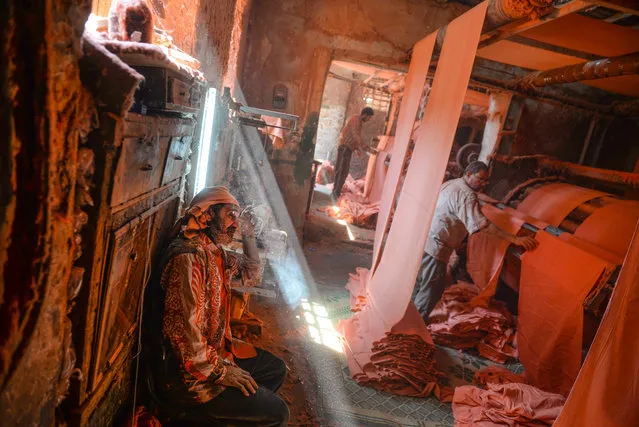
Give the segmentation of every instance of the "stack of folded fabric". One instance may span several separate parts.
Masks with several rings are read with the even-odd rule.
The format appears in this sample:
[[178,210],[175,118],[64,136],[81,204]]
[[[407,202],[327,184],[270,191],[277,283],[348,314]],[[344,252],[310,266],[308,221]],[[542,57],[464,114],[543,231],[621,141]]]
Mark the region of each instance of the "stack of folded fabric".
[[387,333],[385,337],[374,343],[370,363],[364,366],[364,372],[353,377],[359,384],[395,394],[419,397],[424,397],[434,393],[437,398],[443,401],[450,401],[452,397],[452,389],[439,386],[439,381],[444,375],[436,369],[435,355],[435,347],[417,335]]
[[497,301],[492,301],[488,307],[478,306],[470,303],[473,298],[478,295],[479,290],[475,285],[461,282],[446,289],[440,301],[431,313],[428,328],[434,340],[437,344],[459,349],[477,348],[481,355],[498,363],[504,363],[510,358],[517,358],[518,354],[514,342],[513,318],[504,305]]

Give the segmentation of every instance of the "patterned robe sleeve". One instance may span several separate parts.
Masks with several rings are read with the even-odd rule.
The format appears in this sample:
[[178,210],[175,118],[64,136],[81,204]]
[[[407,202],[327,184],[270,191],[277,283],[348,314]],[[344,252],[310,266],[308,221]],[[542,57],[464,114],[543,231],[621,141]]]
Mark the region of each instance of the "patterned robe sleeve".
[[243,254],[237,253],[227,252],[227,260],[233,276],[240,275],[244,286],[258,286],[261,282],[261,264],[259,261],[255,261]]
[[[181,254],[174,257],[166,266],[162,275],[162,284],[166,290],[165,309],[162,328],[165,337],[170,340],[172,348],[184,369],[191,375],[199,380],[216,380],[225,376],[226,368],[222,359],[211,345],[206,341],[204,330],[207,326],[204,320],[205,304],[211,302],[205,301],[206,271],[204,258],[196,254]],[[213,301],[219,301],[221,289],[217,286],[214,290]],[[219,311],[219,306],[211,305],[210,310]],[[216,319],[217,313],[213,313]]]

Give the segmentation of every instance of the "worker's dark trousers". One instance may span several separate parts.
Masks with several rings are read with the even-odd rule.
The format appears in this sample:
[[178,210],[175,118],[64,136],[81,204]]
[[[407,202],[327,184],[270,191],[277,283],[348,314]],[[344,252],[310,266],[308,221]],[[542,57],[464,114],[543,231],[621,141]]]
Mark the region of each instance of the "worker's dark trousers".
[[285,363],[279,358],[269,352],[256,348],[257,356],[249,359],[235,359],[235,363],[241,368],[250,373],[259,386],[256,393],[247,397],[237,388],[228,387],[219,395],[210,401],[202,404],[188,414],[188,420],[199,424],[208,422],[214,425],[251,426],[270,427],[286,426],[289,418],[289,409],[285,402],[275,394],[284,381],[287,369]]
[[338,148],[335,172],[334,186],[332,194],[335,199],[339,198],[343,186],[345,182],[349,172],[350,168],[350,164],[352,153],[352,149],[343,145]]
[[447,264],[432,257],[432,256],[424,252],[414,289],[412,298],[424,320],[427,320],[431,312],[442,296],[446,286],[446,274]]

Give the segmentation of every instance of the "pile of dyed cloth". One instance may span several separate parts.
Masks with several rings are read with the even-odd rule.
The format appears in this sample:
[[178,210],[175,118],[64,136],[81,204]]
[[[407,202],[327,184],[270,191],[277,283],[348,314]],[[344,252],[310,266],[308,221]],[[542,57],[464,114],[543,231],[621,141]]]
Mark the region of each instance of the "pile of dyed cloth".
[[492,301],[488,307],[478,306],[470,303],[473,298],[479,294],[478,286],[461,282],[447,288],[440,301],[430,314],[428,321],[428,329],[433,339],[437,344],[458,349],[476,348],[483,357],[498,363],[504,363],[510,358],[518,358],[518,353],[514,342],[515,336],[513,325],[513,319],[505,305],[498,301]]
[[329,216],[340,219],[352,224],[367,228],[374,229],[376,225],[379,208],[379,202],[370,203],[363,193],[365,184],[364,179],[354,180],[349,174],[342,189],[342,193],[335,206],[322,208]]
[[334,182],[334,167],[332,163],[328,160],[323,160],[319,166],[317,171],[315,183],[325,185]]
[[418,335],[387,333],[385,337],[373,343],[371,362],[364,366],[364,373],[357,374],[352,378],[361,385],[400,395],[419,397],[425,397],[433,393],[440,401],[452,401],[452,389],[439,386],[439,381],[444,375],[436,369],[435,354],[435,346],[425,341]]
[[508,426],[512,427],[527,426],[551,426],[560,413],[565,401],[563,396],[542,391],[530,385],[519,383],[487,383],[487,391],[473,386],[462,386],[455,389],[452,406],[456,427],[463,427],[468,426],[481,427]]
[[519,383],[526,384],[527,382],[525,378],[521,375],[519,375],[501,366],[489,366],[485,368],[475,372],[473,379],[473,383],[483,388],[487,388],[488,384],[496,384]]

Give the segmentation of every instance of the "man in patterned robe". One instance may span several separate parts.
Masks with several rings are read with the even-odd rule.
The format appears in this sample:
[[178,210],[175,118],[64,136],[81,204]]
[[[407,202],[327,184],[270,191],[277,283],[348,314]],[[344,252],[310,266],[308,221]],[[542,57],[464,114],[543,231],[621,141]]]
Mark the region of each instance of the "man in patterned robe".
[[[162,262],[157,298],[151,297],[159,308],[155,317],[149,316],[161,325],[161,337],[156,333],[160,346],[151,351],[154,391],[158,400],[171,404],[171,408],[164,408],[171,418],[194,423],[209,423],[239,426],[282,426],[287,424],[289,413],[286,403],[275,394],[284,381],[287,368],[282,360],[270,353],[233,338],[230,327],[231,278],[240,274],[245,286],[260,282],[259,259],[251,222],[241,218],[237,200],[223,187],[211,187],[203,190],[194,197],[186,214],[179,222]],[[238,227],[242,229],[244,254],[229,253],[221,246],[231,242]],[[160,326],[146,319],[145,330]],[[166,406],[160,403],[160,411]]]

